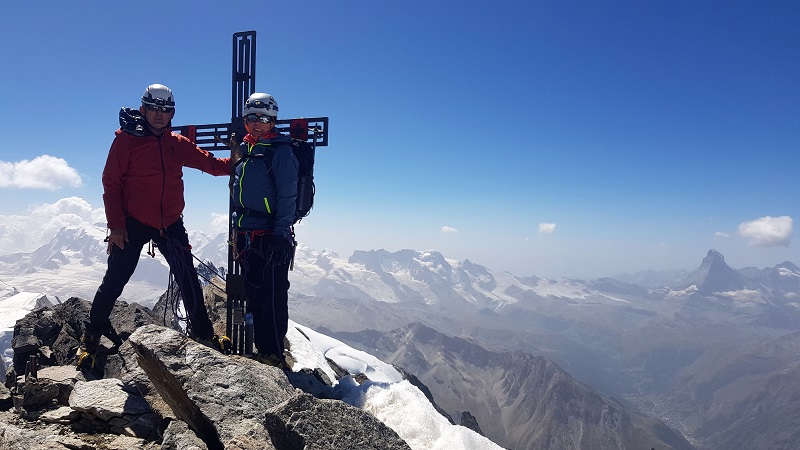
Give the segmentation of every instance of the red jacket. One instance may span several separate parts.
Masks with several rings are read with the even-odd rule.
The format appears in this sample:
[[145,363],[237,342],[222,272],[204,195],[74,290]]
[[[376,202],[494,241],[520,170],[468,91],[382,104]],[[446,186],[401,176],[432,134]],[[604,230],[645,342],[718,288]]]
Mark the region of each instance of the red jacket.
[[216,176],[230,175],[230,158],[219,159],[192,143],[188,138],[168,131],[160,136],[151,135],[137,136],[119,129],[110,149],[102,177],[104,192],[103,198],[109,229],[125,228],[125,218],[130,216],[146,225],[160,229],[165,228],[178,220],[184,210],[183,166],[191,167]]

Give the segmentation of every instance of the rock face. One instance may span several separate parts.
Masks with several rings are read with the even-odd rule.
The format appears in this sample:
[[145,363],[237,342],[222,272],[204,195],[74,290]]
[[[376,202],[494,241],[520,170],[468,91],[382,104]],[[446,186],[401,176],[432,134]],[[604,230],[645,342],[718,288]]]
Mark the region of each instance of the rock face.
[[[18,324],[23,361],[39,358],[34,369],[9,378],[0,396],[0,448],[12,450],[66,449],[197,449],[201,450],[234,449],[244,450],[337,449],[355,448],[405,450],[411,448],[393,430],[365,411],[338,400],[316,398],[296,387],[312,386],[316,394],[334,392],[329,379],[305,372],[293,373],[289,378],[283,371],[241,356],[223,355],[188,338],[178,331],[152,323],[153,317],[147,309],[134,305],[118,304],[114,324],[125,341],[118,354],[108,356],[102,378],[75,369],[71,364],[73,354],[65,349],[76,343],[89,310],[87,302],[71,298],[64,306],[32,312]],[[303,337],[298,333],[290,333],[293,338]],[[329,389],[319,388],[327,382]]]
[[294,390],[281,370],[265,366],[255,361],[243,357],[223,355],[207,347],[195,343],[177,332],[153,325],[140,328],[132,335],[129,341],[138,356],[138,363],[178,419],[184,421],[211,449],[228,447],[239,436],[258,437],[259,442],[269,441],[268,435],[263,425],[264,412],[295,395]]
[[[73,358],[87,321],[91,303],[74,297],[61,304],[33,311],[17,322],[14,328],[14,337],[12,341],[12,347],[14,351],[13,366],[16,373],[21,375],[25,373],[27,363],[32,355],[37,355],[39,364],[50,366],[70,364]],[[160,320],[149,309],[134,303],[117,302],[111,315],[111,323],[122,338],[127,339],[134,330],[143,325],[156,323]],[[104,337],[100,344],[110,347],[110,343]]]

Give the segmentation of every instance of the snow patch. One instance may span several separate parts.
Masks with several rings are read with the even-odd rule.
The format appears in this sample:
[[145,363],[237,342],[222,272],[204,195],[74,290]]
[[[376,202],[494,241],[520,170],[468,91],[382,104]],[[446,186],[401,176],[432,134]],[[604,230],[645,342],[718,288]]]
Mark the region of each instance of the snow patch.
[[438,413],[420,390],[406,380],[390,384],[370,382],[366,383],[351,391],[351,395],[343,399],[345,402],[369,412],[382,422],[394,430],[413,450],[443,450],[456,449],[487,450],[502,449],[497,444],[465,427],[451,424],[445,417]]
[[13,351],[11,347],[11,343],[13,338],[13,331],[17,321],[22,318],[30,312],[48,306],[54,306],[58,301],[53,301],[45,295],[40,293],[21,292],[10,297],[0,300],[0,347],[3,361],[6,366],[12,363],[13,359]]

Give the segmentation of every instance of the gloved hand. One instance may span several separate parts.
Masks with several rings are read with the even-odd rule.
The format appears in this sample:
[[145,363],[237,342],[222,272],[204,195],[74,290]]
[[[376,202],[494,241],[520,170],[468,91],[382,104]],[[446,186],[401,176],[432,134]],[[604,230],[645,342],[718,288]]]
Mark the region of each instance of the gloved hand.
[[272,264],[272,266],[278,266],[288,264],[293,250],[293,242],[282,235],[274,234],[269,236],[269,241],[266,253],[268,263]]

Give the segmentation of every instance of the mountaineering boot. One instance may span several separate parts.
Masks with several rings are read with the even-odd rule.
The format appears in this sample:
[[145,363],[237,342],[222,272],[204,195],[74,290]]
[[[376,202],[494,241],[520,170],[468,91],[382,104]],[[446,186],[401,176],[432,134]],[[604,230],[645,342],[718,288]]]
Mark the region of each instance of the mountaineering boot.
[[105,336],[112,342],[113,346],[107,349],[103,349],[102,353],[107,354],[116,354],[123,341],[110,323],[102,325],[96,325],[87,323],[78,349],[76,355],[77,363],[77,367],[91,369],[95,367],[96,360],[98,353],[101,349],[100,342],[101,337]]
[[76,354],[76,365],[78,369],[82,368],[93,369],[96,361],[97,349],[98,349],[101,335],[97,333],[92,329],[91,325],[87,325],[86,327]]
[[213,336],[207,339],[197,338],[196,342],[216,350],[226,355],[231,354],[232,350],[232,342],[230,338],[226,336],[221,336],[214,334]]

